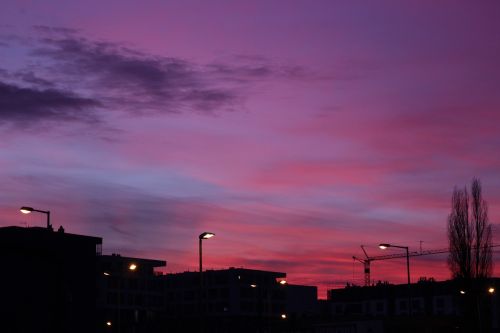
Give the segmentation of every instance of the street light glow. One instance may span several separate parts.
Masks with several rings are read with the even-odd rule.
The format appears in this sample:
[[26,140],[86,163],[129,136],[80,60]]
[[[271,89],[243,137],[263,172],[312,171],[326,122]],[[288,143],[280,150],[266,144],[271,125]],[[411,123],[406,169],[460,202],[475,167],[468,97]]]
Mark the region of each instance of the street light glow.
[[287,315],[285,314],[281,314],[281,318],[284,319],[288,318],[287,317]]
[[250,286],[251,288],[255,288],[258,286],[255,284],[251,284]]
[[107,321],[106,324],[108,327],[112,326],[112,322],[111,321]]
[[202,239],[207,239],[211,238],[215,236],[215,234],[210,232],[202,232],[204,233],[200,234],[199,238]]
[[278,282],[282,285],[286,285],[287,283],[287,281],[285,280],[281,280]]
[[132,263],[129,265],[129,270],[133,271],[136,270],[137,266],[136,264]]
[[392,246],[389,244],[381,243],[383,244],[379,244],[379,248],[383,250],[388,249],[386,248],[390,247]]
[[460,294],[464,295],[465,294],[467,293],[463,290],[460,290]]
[[488,290],[489,293],[492,294],[496,291],[495,290],[493,287],[490,287]]
[[33,210],[33,208],[32,207],[28,207],[24,206],[20,208],[20,211],[24,214],[28,214],[32,212]]

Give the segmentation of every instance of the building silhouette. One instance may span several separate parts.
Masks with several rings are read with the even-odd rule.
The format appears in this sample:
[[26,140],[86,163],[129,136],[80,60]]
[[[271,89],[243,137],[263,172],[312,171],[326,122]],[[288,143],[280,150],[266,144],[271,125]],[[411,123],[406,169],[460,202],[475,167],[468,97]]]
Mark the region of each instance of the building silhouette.
[[500,305],[497,294],[500,289],[500,279],[434,281],[433,279],[423,279],[411,285],[411,308],[408,303],[408,286],[383,283],[365,287],[352,286],[328,291],[328,300],[317,301],[317,287],[288,284],[285,273],[241,268],[214,270],[168,274],[156,272],[157,268],[166,266],[166,261],[122,256],[117,254],[102,255],[102,238],[66,233],[61,227],[57,232],[50,228],[25,228],[12,226],[0,228],[0,331],[8,333],[79,333],[98,332],[143,333],[193,332],[216,333],[236,332],[247,333],[270,332],[319,333],[371,333],[416,332],[463,333],[467,332],[500,333]]
[[327,318],[322,325],[317,325],[317,332],[334,332],[342,330],[346,332],[369,332],[373,333],[412,332],[464,332],[499,332],[500,306],[496,292],[500,286],[500,278],[468,281],[453,280],[437,282],[432,279],[422,279],[417,283],[411,285],[411,308],[413,312],[409,313],[407,284],[397,285],[382,283],[366,287],[351,286],[341,289],[328,290],[328,300],[323,303],[323,312]]
[[292,328],[296,331],[310,324],[316,313],[317,287],[291,285],[286,282],[286,273],[239,268],[203,271],[203,285],[199,271],[163,275],[154,269],[166,266],[166,261],[122,256],[117,254],[102,255],[102,238],[66,233],[61,227],[57,232],[50,228],[0,227],[0,256],[2,267],[0,278],[0,309],[2,332],[12,333],[51,332],[59,333],[102,332],[136,333],[181,332],[285,332]]
[[208,270],[203,272],[203,285],[200,285],[200,272],[188,272],[166,275],[161,277],[165,283],[165,292],[166,312],[170,330],[174,332],[180,331],[231,332],[277,332],[286,331],[291,324],[290,318],[294,318],[294,324],[307,315],[311,316],[316,309],[317,287],[289,285],[286,281],[286,273],[240,268],[231,268],[220,270]]
[[1,331],[25,333],[36,332],[92,332],[96,330],[97,310],[95,305],[97,293],[97,259],[101,251],[102,238],[70,234],[61,230],[55,233],[52,229],[39,227],[25,228],[12,226],[0,228],[0,261],[2,266],[0,276],[0,297]]
[[[224,270],[208,270],[203,272],[203,286],[200,288],[200,272],[187,272],[163,276],[166,288],[166,304],[168,317],[174,331],[183,328],[194,332],[201,323],[205,331],[228,332],[231,328],[243,331],[257,329],[263,326],[279,320],[286,311],[286,297],[284,286],[279,284],[278,279],[286,280],[286,273],[272,272],[235,268]],[[243,328],[238,323],[245,323]],[[250,317],[253,321],[248,320]]]
[[99,331],[108,332],[135,333],[144,332],[153,333],[161,330],[162,318],[164,311],[163,289],[162,280],[158,279],[158,273],[153,269],[166,266],[166,261],[126,257],[116,254],[98,256],[98,291],[97,304],[99,316]]

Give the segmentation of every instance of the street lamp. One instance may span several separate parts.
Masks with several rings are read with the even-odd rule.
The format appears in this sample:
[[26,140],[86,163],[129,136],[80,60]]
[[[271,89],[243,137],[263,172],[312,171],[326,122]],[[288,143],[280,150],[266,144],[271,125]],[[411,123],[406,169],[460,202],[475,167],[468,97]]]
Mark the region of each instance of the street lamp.
[[199,267],[200,275],[201,277],[202,269],[202,240],[211,238],[216,235],[215,234],[210,232],[203,232],[203,233],[199,235]]
[[380,249],[384,250],[390,247],[396,248],[405,249],[406,253],[407,273],[408,293],[408,303],[409,315],[410,317],[412,313],[411,294],[411,285],[410,276],[409,255],[409,247],[396,245],[386,243],[382,243],[378,245]]
[[202,241],[205,239],[209,239],[215,236],[215,234],[210,232],[203,232],[203,233],[199,235],[199,272],[200,276],[199,303],[200,325],[200,332],[204,332],[203,321],[203,316],[204,314],[202,310],[202,306],[204,305],[202,300],[203,298],[203,281],[202,268],[203,270],[202,263]]
[[29,214],[32,212],[36,212],[43,213],[47,215],[47,229],[51,229],[52,227],[50,223],[50,211],[47,211],[35,209],[31,207],[24,206],[20,208],[20,211],[24,214]]

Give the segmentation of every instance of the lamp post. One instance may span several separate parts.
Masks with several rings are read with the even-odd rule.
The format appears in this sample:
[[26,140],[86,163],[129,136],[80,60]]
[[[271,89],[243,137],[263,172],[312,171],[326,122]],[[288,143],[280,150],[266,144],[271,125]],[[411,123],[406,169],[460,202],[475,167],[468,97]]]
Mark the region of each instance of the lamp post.
[[203,298],[203,276],[202,271],[203,273],[202,260],[202,241],[205,239],[209,239],[216,235],[215,234],[210,232],[203,232],[203,233],[199,235],[199,263],[200,285],[200,291],[199,304],[200,318],[201,316],[200,324],[203,331],[203,322],[202,318],[203,314],[202,308],[203,304],[202,300]]
[[410,276],[409,255],[409,247],[396,245],[386,243],[382,243],[378,245],[380,249],[384,250],[390,247],[396,248],[405,249],[406,253],[407,274],[408,294],[408,308],[409,312],[408,315],[411,316],[412,314],[412,307],[411,300],[412,302],[411,293],[411,285]]
[[210,232],[203,232],[203,233],[199,235],[199,269],[200,275],[201,277],[202,269],[202,243],[203,239],[207,239],[211,238],[216,235],[215,234]]
[[31,207],[24,206],[20,208],[20,211],[24,214],[29,214],[32,212],[36,212],[43,213],[47,215],[47,229],[52,229],[52,227],[50,223],[50,211],[47,211],[35,209]]

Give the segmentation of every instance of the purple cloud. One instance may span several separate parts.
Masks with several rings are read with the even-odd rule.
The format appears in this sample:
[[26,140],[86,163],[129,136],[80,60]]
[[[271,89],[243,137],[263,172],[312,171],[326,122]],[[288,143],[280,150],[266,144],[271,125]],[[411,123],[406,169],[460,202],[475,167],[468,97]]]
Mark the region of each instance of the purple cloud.
[[46,121],[73,121],[94,122],[96,119],[92,110],[100,105],[99,101],[91,99],[79,97],[78,95],[66,91],[54,89],[49,89],[41,90],[29,88],[24,88],[16,85],[5,83],[0,81],[0,122],[17,123],[29,124],[29,122]]
[[2,84],[3,111],[0,116],[11,121],[21,118],[27,113],[34,114],[31,120],[52,119],[59,117],[63,120],[86,121],[99,119],[93,109],[127,111],[136,115],[152,113],[178,113],[189,111],[209,114],[222,111],[233,110],[244,101],[243,84],[273,77],[287,77],[304,78],[306,74],[301,67],[276,66],[263,59],[238,58],[239,64],[227,64],[221,63],[205,65],[200,65],[177,58],[150,55],[124,46],[117,43],[90,40],[77,35],[77,30],[44,26],[35,26],[35,31],[43,36],[36,41],[23,39],[24,44],[29,46],[31,58],[41,61],[42,65],[36,63],[14,72],[2,70],[1,75],[10,81]]

